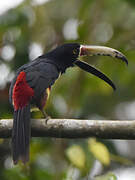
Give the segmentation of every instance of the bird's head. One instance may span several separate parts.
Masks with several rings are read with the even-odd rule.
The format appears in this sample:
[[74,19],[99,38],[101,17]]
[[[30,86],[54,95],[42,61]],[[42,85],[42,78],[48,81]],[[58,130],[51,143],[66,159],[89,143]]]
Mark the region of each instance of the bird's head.
[[53,50],[48,53],[49,57],[50,58],[58,64],[59,68],[65,71],[67,68],[73,66],[73,64],[77,59],[79,57],[80,49],[80,45],[77,43],[68,43],[57,47],[57,48]]
[[98,70],[88,64],[84,62],[79,60],[79,57],[84,56],[93,56],[97,55],[108,56],[119,59],[123,61],[127,64],[128,64],[128,62],[125,56],[120,52],[112,48],[107,47],[103,46],[82,45],[81,45],[77,43],[68,43],[57,47],[57,48],[48,53],[48,54],[55,62],[61,71],[61,72],[65,72],[66,69],[75,65],[79,66],[82,69],[98,77],[106,82],[114,89],[116,89],[115,86],[111,80],[105,75]]

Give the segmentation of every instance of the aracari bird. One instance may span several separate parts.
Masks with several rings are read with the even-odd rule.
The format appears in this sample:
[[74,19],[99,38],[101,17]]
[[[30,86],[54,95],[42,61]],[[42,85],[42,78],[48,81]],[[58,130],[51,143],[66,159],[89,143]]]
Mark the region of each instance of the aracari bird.
[[34,105],[40,109],[45,117],[48,119],[45,110],[44,112],[44,107],[48,98],[50,90],[56,79],[58,79],[59,75],[64,73],[67,68],[77,66],[86,71],[98,77],[103,80],[107,83],[115,90],[115,86],[111,80],[105,75],[98,70],[88,64],[84,62],[79,60],[79,56],[89,56],[98,55],[111,56],[115,58],[120,59],[128,64],[126,57],[120,52],[114,49],[108,47],[100,46],[81,45],[77,43],[71,43],[67,44],[64,44],[51,51],[20,67],[17,72],[11,84],[9,92],[9,97],[10,101],[13,106],[14,110],[14,117],[12,135],[12,151],[14,164],[17,164],[19,159],[25,164],[29,159],[29,153],[30,131],[30,109],[31,105]]

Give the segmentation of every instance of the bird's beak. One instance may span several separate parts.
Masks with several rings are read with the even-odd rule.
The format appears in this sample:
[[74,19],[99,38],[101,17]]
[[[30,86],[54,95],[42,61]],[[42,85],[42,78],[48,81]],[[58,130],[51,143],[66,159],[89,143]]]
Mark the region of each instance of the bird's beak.
[[115,49],[103,46],[86,45],[85,45],[81,45],[80,48],[80,54],[78,55],[83,56],[93,56],[97,55],[106,56],[111,56],[111,57],[119,59],[123,61],[128,65],[128,61],[124,55],[120,52]]
[[[97,46],[85,45],[81,45],[80,47],[80,51],[79,56],[91,56],[98,55],[107,56],[111,56],[111,57],[119,59],[123,61],[128,65],[128,61],[124,55],[120,52],[114,49],[108,47],[102,46]],[[103,80],[107,83],[115,90],[116,88],[113,82],[104,74],[98,70],[86,63],[79,60],[78,60],[74,62],[76,63],[75,64],[81,68],[82,69],[98,77]]]

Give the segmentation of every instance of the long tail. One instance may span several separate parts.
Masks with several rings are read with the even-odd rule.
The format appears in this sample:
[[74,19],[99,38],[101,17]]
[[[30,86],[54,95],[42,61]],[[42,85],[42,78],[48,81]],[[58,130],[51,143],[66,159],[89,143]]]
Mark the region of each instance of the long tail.
[[29,151],[30,133],[30,104],[29,104],[25,106],[24,107],[14,111],[14,119],[13,123],[12,138],[12,149],[14,165],[18,163],[18,160],[23,160],[21,161],[25,164],[29,159]]

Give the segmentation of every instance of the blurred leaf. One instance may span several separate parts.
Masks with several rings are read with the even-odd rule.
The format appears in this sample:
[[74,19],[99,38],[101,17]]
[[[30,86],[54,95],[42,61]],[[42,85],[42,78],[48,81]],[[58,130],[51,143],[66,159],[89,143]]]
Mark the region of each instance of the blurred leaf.
[[97,140],[93,138],[92,138],[88,140],[88,147],[89,149],[95,157],[97,159],[104,165],[108,166],[110,163],[110,156],[109,152],[107,148],[103,143],[95,141]]
[[117,178],[114,174],[110,172],[111,173],[107,173],[106,175],[99,176],[94,179],[96,180],[117,180]]
[[116,162],[120,163],[124,165],[128,165],[129,166],[134,164],[132,161],[124,157],[122,157],[118,155],[110,154],[111,161],[112,160]]
[[135,1],[133,0],[125,0],[129,3],[130,3],[135,6]]
[[43,170],[39,169],[38,168],[35,172],[35,177],[36,175],[35,179],[46,180],[53,180],[54,178],[52,174],[50,174],[47,172]]
[[5,139],[0,138],[0,144],[2,144],[4,140]]
[[37,140],[33,140],[30,145],[30,162],[34,162],[36,159],[38,154],[40,154],[40,155],[44,153],[45,152],[45,148],[43,143],[40,142],[42,141],[35,139]]
[[66,150],[66,154],[69,159],[70,160],[72,164],[81,169],[84,169],[85,167],[86,157],[85,159],[85,154],[82,148],[78,145],[74,145],[70,147]]
[[21,180],[28,180],[29,179],[25,174],[21,172],[21,168],[19,166],[15,166],[17,167],[7,170],[5,170],[5,175],[6,179],[10,180],[14,179]]

